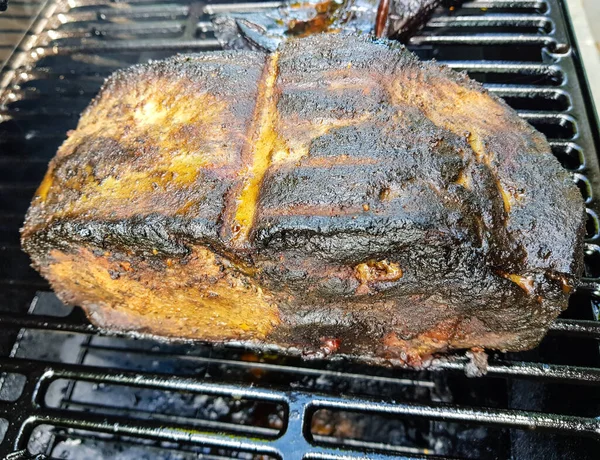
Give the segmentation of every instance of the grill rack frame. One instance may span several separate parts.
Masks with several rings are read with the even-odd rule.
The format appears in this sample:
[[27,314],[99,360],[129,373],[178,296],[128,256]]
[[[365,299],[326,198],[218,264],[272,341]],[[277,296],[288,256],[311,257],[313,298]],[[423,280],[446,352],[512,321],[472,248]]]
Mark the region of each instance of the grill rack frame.
[[[28,458],[22,451],[23,441],[33,425],[46,421],[63,422],[67,427],[88,422],[101,431],[121,432],[188,442],[227,446],[274,455],[279,458],[364,458],[364,452],[347,449],[324,448],[311,443],[306,420],[316,407],[358,410],[419,416],[426,412],[429,417],[454,417],[458,420],[474,421],[588,435],[600,439],[600,421],[592,417],[576,417],[511,410],[486,412],[483,408],[462,408],[422,406],[354,397],[335,397],[302,391],[271,389],[261,392],[243,385],[203,384],[194,379],[162,378],[147,373],[109,372],[103,368],[9,358],[0,358],[1,372],[18,372],[27,376],[27,382],[19,399],[13,402],[0,401],[0,416],[12,421],[5,435],[21,458]],[[243,446],[226,436],[156,433],[156,424],[136,422],[132,425],[127,419],[82,415],[45,408],[40,402],[50,381],[63,377],[86,380],[170,386],[178,382],[188,389],[211,394],[240,395],[246,397],[276,398],[287,406],[288,414],[299,414],[289,418],[282,437],[268,441],[245,440]],[[485,46],[527,44],[541,47],[546,62],[535,63],[452,61],[441,62],[457,70],[483,71],[499,73],[528,72],[563,76],[559,84],[544,87],[488,85],[490,91],[506,98],[519,94],[545,93],[551,97],[565,96],[569,107],[559,111],[519,111],[521,116],[531,122],[562,126],[570,124],[578,129],[571,138],[549,141],[555,150],[583,152],[585,162],[572,172],[587,182],[592,193],[587,203],[595,232],[588,237],[587,253],[600,253],[597,197],[592,192],[600,190],[600,177],[595,145],[598,135],[593,129],[593,112],[585,102],[586,93],[582,70],[572,57],[576,49],[565,46],[573,40],[563,17],[565,12],[556,0],[484,0],[467,3],[463,9],[472,10],[503,7],[538,8],[541,12],[535,19],[528,15],[493,18],[496,22],[538,22],[551,27],[547,35],[539,36],[490,34],[476,37],[464,34],[442,36],[422,34],[412,39],[412,47],[431,47],[449,45]],[[155,30],[184,30],[178,39],[137,39],[135,46],[119,41],[113,43],[94,40],[78,45],[50,46],[53,40],[84,40],[90,38],[78,31],[50,36],[58,24],[52,22],[61,14],[65,22],[93,20],[94,16],[87,12],[68,17],[73,5],[92,8],[103,3],[99,0],[81,0],[69,3],[49,0],[0,74],[0,122],[14,116],[16,111],[5,108],[11,103],[10,95],[19,92],[10,86],[19,81],[19,71],[36,72],[35,64],[42,56],[93,52],[148,51],[185,49],[199,51],[216,48],[215,39],[198,39],[198,33],[210,32],[209,23],[198,19],[209,13],[222,12],[248,4],[185,5],[185,0],[172,2],[181,6],[173,15],[184,19],[178,29],[170,19],[154,25]],[[496,359],[489,365],[488,376],[563,382],[568,384],[599,386],[600,372],[598,368]],[[57,330],[96,335],[102,332],[84,322],[80,313],[74,312],[66,318],[13,313],[0,315],[0,326],[15,331],[26,329]],[[600,325],[594,320],[558,320],[550,330],[554,335],[600,340]],[[467,363],[465,359],[436,363],[431,372],[464,372]],[[579,292],[592,299],[598,296],[598,278],[585,278]],[[0,288],[18,286],[41,287],[31,280],[0,279]],[[431,27],[441,29],[455,24],[453,20],[435,17]],[[421,458],[380,453],[368,453],[369,458]],[[467,15],[458,17],[463,26],[481,23]],[[8,455],[6,441],[0,444],[0,454]],[[142,5],[148,0],[132,0],[127,4]],[[258,7],[272,6],[275,2],[261,2]],[[16,117],[28,117],[27,111],[20,111]],[[95,11],[95,17],[100,18],[107,13]],[[143,18],[148,11],[136,12]],[[106,29],[93,32],[106,33]]]
[[[596,438],[600,440],[600,420],[596,418],[534,413],[525,411],[461,407],[446,405],[424,405],[367,399],[335,397],[296,391],[276,392],[239,385],[227,385],[201,382],[174,376],[160,378],[150,374],[116,371],[89,367],[84,371],[77,365],[57,364],[47,367],[41,361],[0,360],[3,370],[22,373],[28,377],[28,386],[24,392],[26,399],[31,398],[32,406],[27,413],[20,417],[6,434],[14,436],[14,448],[17,452],[25,450],[27,440],[36,424],[49,423],[57,427],[85,429],[116,434],[124,434],[185,443],[200,443],[207,446],[228,447],[254,453],[294,460],[318,458],[360,458],[348,456],[348,452],[340,449],[316,446],[311,443],[307,421],[317,409],[341,409],[368,413],[373,412],[395,415],[509,426],[524,429],[546,430]],[[133,384],[137,387],[142,387],[192,391],[205,394],[262,400],[284,404],[287,410],[287,422],[280,436],[272,440],[257,440],[241,437],[234,439],[216,434],[192,433],[183,426],[172,425],[165,428],[161,423],[137,421],[135,425],[123,422],[122,418],[90,414],[83,415],[70,413],[67,417],[60,410],[44,407],[43,396],[52,381],[61,378],[67,378],[102,383]],[[18,403],[0,405],[0,414],[5,416],[12,411],[21,411]],[[420,457],[370,453],[369,458],[391,459],[396,458],[414,459]]]

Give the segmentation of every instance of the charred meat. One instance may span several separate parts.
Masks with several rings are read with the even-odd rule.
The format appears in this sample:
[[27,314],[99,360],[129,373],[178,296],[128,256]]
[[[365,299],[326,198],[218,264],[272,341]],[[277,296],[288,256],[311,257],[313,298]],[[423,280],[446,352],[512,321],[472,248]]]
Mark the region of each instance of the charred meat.
[[375,34],[379,37],[389,37],[404,42],[427,21],[437,6],[458,6],[463,0],[312,0],[300,1],[290,0],[279,7],[264,11],[216,16],[213,20],[216,37],[226,49],[275,50],[281,42],[291,37],[300,37],[323,32],[346,32]]
[[363,36],[325,34],[287,41],[274,53],[231,51],[179,56],[119,71],[110,78],[57,153],[29,209],[22,233],[23,247],[63,301],[84,307],[91,321],[102,327],[170,337],[282,347],[315,355],[342,353],[360,357],[417,363],[423,355],[455,349],[477,347],[518,351],[536,346],[553,319],[566,307],[569,294],[581,274],[585,210],[579,191],[551,153],[547,140],[501,101],[469,78],[433,63],[420,62],[400,45]]

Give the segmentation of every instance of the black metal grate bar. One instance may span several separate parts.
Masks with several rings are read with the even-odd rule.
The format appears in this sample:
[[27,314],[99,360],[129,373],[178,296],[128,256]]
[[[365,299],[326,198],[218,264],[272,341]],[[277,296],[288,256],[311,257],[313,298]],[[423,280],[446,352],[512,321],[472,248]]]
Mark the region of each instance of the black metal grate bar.
[[[292,459],[303,458],[305,454],[318,455],[342,455],[341,450],[313,446],[307,434],[307,421],[317,409],[331,409],[367,413],[373,412],[402,417],[412,417],[436,420],[454,421],[528,429],[544,430],[600,439],[600,421],[596,418],[571,416],[510,410],[462,407],[451,405],[421,405],[390,401],[381,401],[327,396],[310,393],[289,391],[281,393],[237,385],[211,384],[174,376],[159,378],[152,375],[119,371],[115,372],[89,367],[84,371],[78,366],[57,364],[45,369],[34,361],[11,360],[2,364],[6,369],[27,375],[29,381],[37,381],[36,387],[30,388],[23,396],[31,399],[33,406],[25,415],[17,417],[21,427],[15,437],[14,446],[16,451],[25,448],[28,436],[36,425],[45,424],[67,428],[72,428],[174,441],[227,447]],[[83,415],[62,409],[51,409],[44,404],[44,395],[51,382],[59,378],[102,383],[133,385],[139,388],[156,388],[172,390],[182,390],[216,396],[262,400],[284,404],[289,415],[287,427],[276,440],[260,440],[238,437],[234,441],[228,436],[207,433],[191,432],[184,426],[178,426],[171,421],[169,428],[163,427],[162,421],[137,421],[134,427],[119,417],[87,414]],[[13,420],[20,410],[20,404],[0,402],[0,415]],[[298,431],[306,436],[302,440],[297,436]]]

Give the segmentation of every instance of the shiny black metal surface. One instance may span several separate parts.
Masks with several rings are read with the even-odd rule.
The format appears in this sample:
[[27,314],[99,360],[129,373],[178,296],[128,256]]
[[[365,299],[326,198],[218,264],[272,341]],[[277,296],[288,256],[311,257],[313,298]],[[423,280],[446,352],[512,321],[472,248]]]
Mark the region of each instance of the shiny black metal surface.
[[[0,458],[219,458],[345,459],[350,458],[386,458],[593,459],[600,450],[600,377],[598,283],[600,276],[598,134],[564,9],[559,0],[476,0],[452,10],[440,9],[408,46],[423,59],[434,59],[469,74],[507,102],[548,137],[556,156],[578,184],[589,208],[586,278],[572,298],[570,306],[537,350],[518,354],[492,354],[484,377],[468,378],[475,370],[468,355],[434,361],[429,369],[420,371],[363,366],[342,358],[330,362],[304,361],[279,355],[275,348],[258,353],[239,348],[108,335],[88,324],[80,310],[61,306],[19,248],[18,230],[30,199],[56,149],[108,74],[119,68],[181,52],[218,49],[210,20],[214,13],[272,9],[278,2],[200,2],[188,0],[154,1],[49,0],[0,73]],[[10,7],[21,8],[22,1],[15,0]]]

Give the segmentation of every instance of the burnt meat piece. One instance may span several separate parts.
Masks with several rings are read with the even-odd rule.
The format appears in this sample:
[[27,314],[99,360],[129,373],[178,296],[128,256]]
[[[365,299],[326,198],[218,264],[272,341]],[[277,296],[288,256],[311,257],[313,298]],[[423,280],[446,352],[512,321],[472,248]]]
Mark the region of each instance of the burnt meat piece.
[[[258,12],[225,14],[217,15],[212,20],[216,36],[222,46],[228,49],[241,49],[274,51],[285,39],[324,32],[333,32],[374,33],[380,0],[312,0],[300,1],[290,0],[279,7]],[[448,6],[459,6],[463,0],[390,0],[387,12],[383,17],[385,25],[383,32],[385,36],[405,42],[429,19],[435,8],[441,5]]]
[[386,32],[387,36],[402,42],[407,42],[410,37],[424,25],[438,6],[453,7],[460,6],[464,0],[390,0],[390,10],[388,18],[388,24]]
[[215,16],[212,20],[216,37],[225,49],[241,49],[274,51],[284,40],[294,37],[301,37],[324,32],[337,32],[341,31],[371,33],[374,29],[378,0],[308,0],[304,1],[288,1],[279,7],[255,12],[220,14]]
[[274,54],[245,51],[184,55],[123,70],[111,76],[59,150],[33,200],[22,231],[22,245],[64,302],[83,306],[92,322],[102,327],[172,337],[271,345],[312,354],[345,353],[366,359],[413,360],[434,352],[473,347],[516,351],[536,346],[552,320],[566,307],[569,294],[581,273],[585,210],[578,188],[552,155],[547,140],[504,103],[465,76],[433,63],[420,62],[400,45],[367,37],[326,34],[288,41]]

